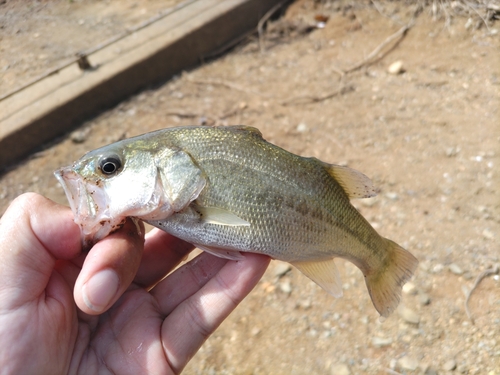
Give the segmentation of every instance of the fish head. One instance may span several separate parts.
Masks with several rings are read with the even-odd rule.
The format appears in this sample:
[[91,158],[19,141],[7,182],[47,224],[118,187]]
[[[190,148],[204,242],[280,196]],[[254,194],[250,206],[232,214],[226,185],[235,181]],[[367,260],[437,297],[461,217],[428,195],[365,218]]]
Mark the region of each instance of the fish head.
[[[73,213],[75,222],[80,226],[84,246],[89,247],[123,225],[127,217],[134,217],[145,220],[157,220],[166,218],[176,210],[181,209],[197,197],[204,185],[204,178],[191,180],[195,186],[189,191],[182,191],[190,188],[184,181],[182,173],[186,171],[182,164],[178,162],[178,150],[164,148],[159,154],[156,147],[145,147],[143,143],[132,139],[123,141],[89,152],[72,165],[58,169],[54,173],[63,187]],[[202,173],[196,173],[200,178]]]

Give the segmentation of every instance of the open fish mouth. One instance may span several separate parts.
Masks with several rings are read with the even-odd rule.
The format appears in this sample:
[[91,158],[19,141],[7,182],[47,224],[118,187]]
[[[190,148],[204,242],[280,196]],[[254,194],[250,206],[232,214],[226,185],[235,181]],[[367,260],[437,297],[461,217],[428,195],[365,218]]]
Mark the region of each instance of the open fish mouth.
[[63,187],[73,213],[75,223],[80,226],[84,248],[88,248],[114,230],[118,229],[124,222],[124,218],[113,218],[109,215],[108,198],[104,190],[88,182],[70,167],[62,167],[53,173]]

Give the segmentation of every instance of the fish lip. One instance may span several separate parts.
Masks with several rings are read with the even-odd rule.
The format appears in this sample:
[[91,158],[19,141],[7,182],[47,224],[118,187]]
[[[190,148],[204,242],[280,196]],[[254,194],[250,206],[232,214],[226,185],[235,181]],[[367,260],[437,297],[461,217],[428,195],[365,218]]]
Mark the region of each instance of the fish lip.
[[57,179],[62,186],[68,200],[71,209],[74,215],[75,220],[80,217],[79,205],[76,204],[76,202],[81,200],[81,193],[80,195],[81,184],[79,176],[74,171],[72,167],[64,167],[55,171],[54,174]]
[[62,186],[74,216],[74,221],[80,227],[82,238],[82,244],[85,250],[89,248],[108,233],[106,230],[111,224],[110,218],[106,214],[106,210],[104,206],[106,199],[103,192],[98,189],[89,189],[88,184],[74,169],[74,165],[58,169],[53,173]]

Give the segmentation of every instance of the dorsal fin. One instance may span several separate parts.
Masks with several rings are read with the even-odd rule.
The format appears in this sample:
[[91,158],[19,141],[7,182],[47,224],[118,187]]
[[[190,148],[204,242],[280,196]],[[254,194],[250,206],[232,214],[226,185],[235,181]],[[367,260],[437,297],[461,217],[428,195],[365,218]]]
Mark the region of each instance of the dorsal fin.
[[235,131],[240,131],[249,133],[253,133],[253,134],[258,136],[261,138],[262,138],[262,134],[259,129],[251,126],[243,125],[232,125],[226,127]]
[[351,168],[321,162],[321,163],[330,175],[332,177],[339,183],[350,199],[357,198],[368,198],[377,195],[376,190],[371,180],[367,176],[360,172]]

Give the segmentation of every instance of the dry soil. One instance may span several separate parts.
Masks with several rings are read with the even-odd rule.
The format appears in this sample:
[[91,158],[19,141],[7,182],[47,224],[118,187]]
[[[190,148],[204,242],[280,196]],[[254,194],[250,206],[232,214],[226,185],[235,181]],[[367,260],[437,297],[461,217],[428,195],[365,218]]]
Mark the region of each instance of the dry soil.
[[[353,202],[379,232],[406,247],[421,261],[415,276],[405,288],[400,309],[382,323],[371,303],[361,273],[351,263],[339,261],[345,296],[336,300],[294,269],[288,269],[283,263],[273,262],[258,286],[206,343],[185,370],[189,374],[500,374],[500,278],[493,272],[482,280],[468,302],[473,321],[466,315],[465,300],[479,274],[500,264],[500,201],[498,189],[500,178],[500,34],[491,9],[486,20],[484,7],[476,9],[483,18],[462,2],[431,2],[418,11],[416,4],[399,2],[316,2],[310,0],[294,2],[283,17],[270,23],[260,41],[254,35],[222,57],[139,94],[83,124],[79,130],[17,166],[0,178],[0,213],[19,194],[33,190],[66,205],[64,194],[51,172],[79,158],[84,152],[120,139],[164,127],[194,124],[243,124],[258,127],[266,139],[293,152],[356,168],[371,177],[380,191],[376,198]],[[31,48],[34,38],[51,46],[58,33],[35,36],[36,30],[29,29],[30,40],[15,46],[1,43],[2,86],[24,81],[26,73],[16,73],[7,50],[21,54]],[[52,3],[51,28],[64,31],[74,5],[68,1]],[[100,6],[98,13],[113,12],[118,3],[90,2],[88,6],[78,2],[78,19],[85,24],[95,15],[93,6]],[[154,12],[161,2],[142,3],[134,8],[129,0],[129,8],[120,5],[115,19],[124,20],[144,7]],[[382,57],[366,60],[374,50],[406,24],[409,31],[382,49]],[[18,20],[19,31],[32,22],[33,14],[28,12]],[[399,60],[403,66],[391,74],[388,68]],[[34,51],[31,62],[49,59]],[[1,10],[17,2],[6,2]],[[31,68],[27,61],[26,76]]]

